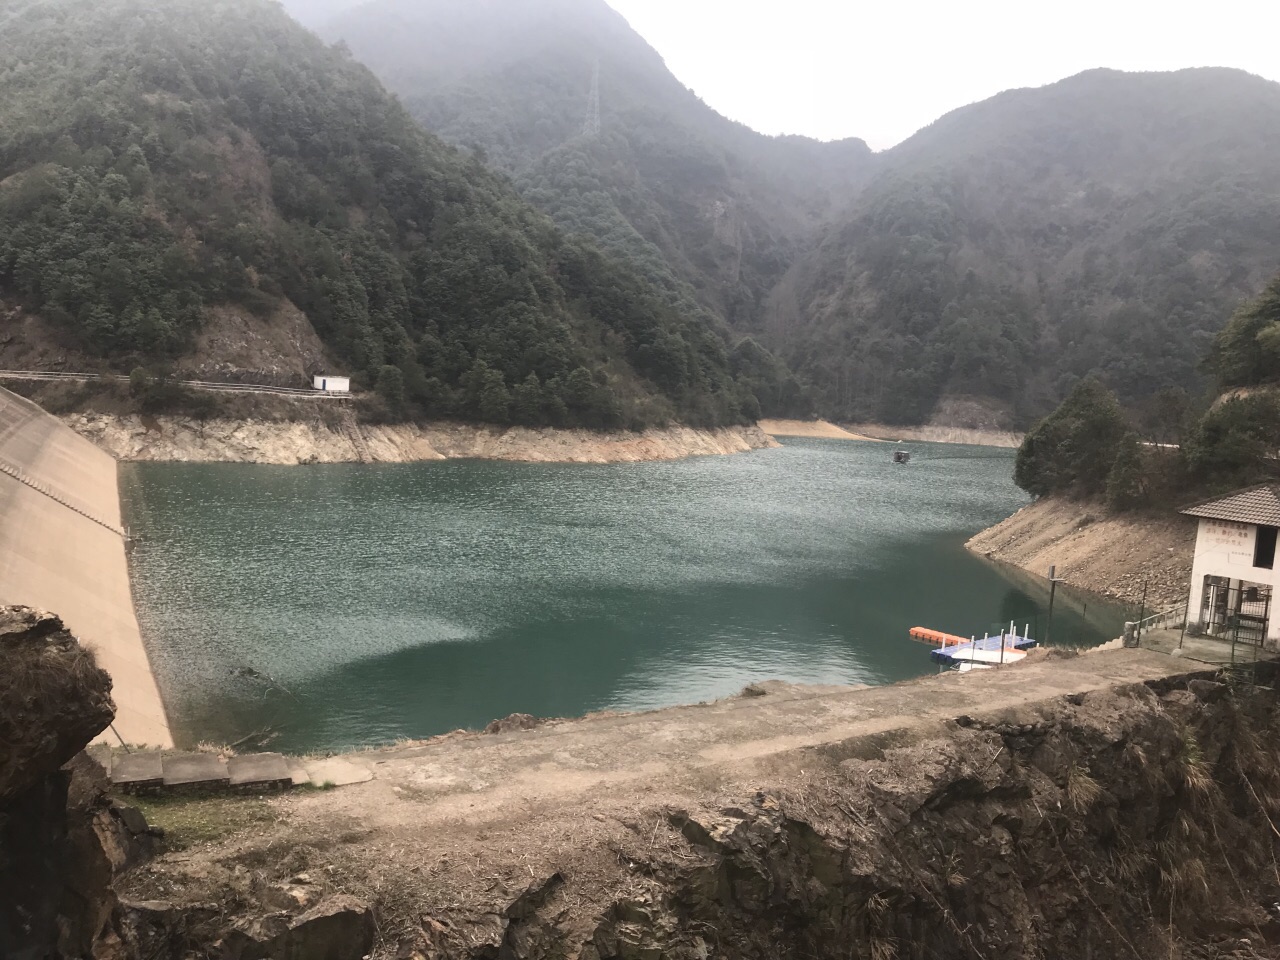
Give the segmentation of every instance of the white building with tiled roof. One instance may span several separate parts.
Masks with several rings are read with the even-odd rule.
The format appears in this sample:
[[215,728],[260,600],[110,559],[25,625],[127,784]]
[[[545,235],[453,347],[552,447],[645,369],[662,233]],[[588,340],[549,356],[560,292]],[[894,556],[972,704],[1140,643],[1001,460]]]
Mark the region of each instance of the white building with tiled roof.
[[1272,616],[1271,605],[1280,583],[1276,560],[1277,535],[1280,530],[1280,484],[1268,484],[1246,489],[1185,508],[1182,513],[1200,520],[1193,563],[1187,618],[1189,629],[1198,628],[1207,634],[1246,643],[1263,644],[1269,649],[1280,649],[1280,618]]

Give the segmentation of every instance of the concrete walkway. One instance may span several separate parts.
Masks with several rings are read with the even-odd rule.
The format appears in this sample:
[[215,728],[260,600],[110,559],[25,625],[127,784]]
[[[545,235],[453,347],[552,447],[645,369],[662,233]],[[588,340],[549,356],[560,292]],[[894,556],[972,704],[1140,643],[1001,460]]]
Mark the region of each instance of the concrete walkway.
[[166,715],[134,612],[121,522],[116,463],[112,458],[30,402],[0,388],[0,459],[11,469],[0,472],[0,603],[30,606],[54,613],[96,654],[100,665],[111,674],[117,713],[114,734],[108,730],[103,740],[167,747],[173,743]]
[[1191,662],[1189,667],[1197,663],[1213,666],[1224,666],[1254,663],[1258,661],[1276,659],[1277,655],[1259,646],[1247,643],[1237,643],[1233,645],[1231,641],[1208,636],[1195,636],[1183,633],[1182,629],[1159,629],[1143,632],[1140,643],[1141,647]]

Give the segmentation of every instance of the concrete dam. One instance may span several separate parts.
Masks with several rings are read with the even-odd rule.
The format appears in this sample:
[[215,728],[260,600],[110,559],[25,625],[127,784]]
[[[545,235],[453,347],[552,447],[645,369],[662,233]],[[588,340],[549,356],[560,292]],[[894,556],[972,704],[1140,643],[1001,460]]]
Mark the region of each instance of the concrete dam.
[[54,613],[96,653],[99,664],[111,674],[117,713],[113,732],[103,736],[108,742],[171,747],[172,739],[164,705],[150,665],[133,606],[115,460],[33,403],[0,387],[0,604],[24,605]]

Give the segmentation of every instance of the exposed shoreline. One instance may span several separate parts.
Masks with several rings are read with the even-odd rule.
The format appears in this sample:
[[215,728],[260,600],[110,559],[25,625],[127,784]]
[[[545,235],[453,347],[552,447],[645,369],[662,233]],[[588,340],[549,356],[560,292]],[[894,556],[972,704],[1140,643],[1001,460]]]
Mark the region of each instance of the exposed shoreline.
[[1147,610],[1158,610],[1186,600],[1195,535],[1195,525],[1180,517],[1112,516],[1099,505],[1047,498],[1027,506],[1009,518],[973,537],[966,545],[969,550],[996,561],[1013,565],[1045,578],[1051,566],[1071,586],[1134,605],[1142,601],[1145,589]]
[[873,423],[843,424],[844,429],[864,436],[868,439],[887,441],[914,441],[1017,449],[1025,438],[1020,433],[987,429],[945,426],[894,426]]
[[66,424],[120,461],[213,463],[222,462],[286,465],[332,463],[401,463],[455,459],[487,459],[533,462],[599,464],[673,460],[693,456],[724,455],[779,446],[757,426],[700,429],[679,426],[606,434],[580,430],[487,427],[452,423],[369,425],[349,417],[335,423],[316,418],[292,421],[211,419],[203,422],[181,417],[144,418],[93,413],[65,416]]
[[759,426],[767,435],[774,437],[783,437],[855,440],[873,442],[881,442],[874,438],[849,431],[829,421],[821,420],[767,419],[760,421]]

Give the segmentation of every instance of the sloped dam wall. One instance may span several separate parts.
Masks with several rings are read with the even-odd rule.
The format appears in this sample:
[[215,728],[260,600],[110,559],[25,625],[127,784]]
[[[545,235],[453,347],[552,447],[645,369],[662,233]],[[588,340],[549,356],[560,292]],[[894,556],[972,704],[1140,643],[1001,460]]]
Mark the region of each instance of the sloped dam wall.
[[[23,605],[54,612],[96,653],[100,665],[111,675],[117,712],[114,731],[126,744],[173,745],[165,710],[140,633],[131,595],[115,460],[32,403],[0,387],[0,605]],[[105,738],[119,742],[109,731]]]

